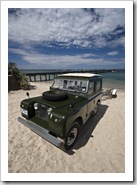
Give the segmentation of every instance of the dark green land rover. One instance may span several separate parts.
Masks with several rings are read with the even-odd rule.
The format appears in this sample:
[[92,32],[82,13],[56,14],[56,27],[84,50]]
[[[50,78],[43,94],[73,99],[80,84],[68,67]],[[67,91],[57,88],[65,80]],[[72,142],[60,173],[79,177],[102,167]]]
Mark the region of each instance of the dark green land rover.
[[87,119],[92,115],[94,115],[97,113],[100,102],[101,104],[102,94],[102,77],[101,75],[86,73],[69,73],[67,74],[59,75],[53,82],[52,86],[51,86],[49,91],[43,92],[42,96],[31,98],[26,99],[22,101],[20,105],[22,117],[17,118],[20,122],[42,137],[59,147],[63,145],[66,150],[69,150],[75,143],[79,133],[81,125],[86,123]]

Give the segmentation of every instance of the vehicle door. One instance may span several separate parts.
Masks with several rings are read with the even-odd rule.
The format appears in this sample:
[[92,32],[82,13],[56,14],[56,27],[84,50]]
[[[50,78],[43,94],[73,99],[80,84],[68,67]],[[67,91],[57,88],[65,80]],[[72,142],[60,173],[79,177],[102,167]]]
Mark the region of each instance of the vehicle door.
[[87,113],[89,117],[94,109],[95,105],[95,97],[94,99],[95,93],[95,80],[94,79],[90,81],[89,80],[88,93],[87,91],[88,95],[88,101],[87,110],[88,112]]

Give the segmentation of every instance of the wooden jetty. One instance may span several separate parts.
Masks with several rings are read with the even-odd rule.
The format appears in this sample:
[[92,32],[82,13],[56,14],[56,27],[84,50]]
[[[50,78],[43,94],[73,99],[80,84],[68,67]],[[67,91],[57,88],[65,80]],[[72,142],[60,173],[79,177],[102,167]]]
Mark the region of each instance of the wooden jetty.
[[34,72],[28,73],[30,72],[22,73],[29,79],[27,80],[31,82],[36,81],[34,82],[43,81],[50,81],[56,78],[57,76],[57,75],[61,74],[70,73],[95,73],[99,74],[102,73],[111,72],[115,70],[116,71],[115,69],[105,69],[103,70],[59,70],[61,71],[57,70],[53,71],[49,72],[51,71],[41,72]]

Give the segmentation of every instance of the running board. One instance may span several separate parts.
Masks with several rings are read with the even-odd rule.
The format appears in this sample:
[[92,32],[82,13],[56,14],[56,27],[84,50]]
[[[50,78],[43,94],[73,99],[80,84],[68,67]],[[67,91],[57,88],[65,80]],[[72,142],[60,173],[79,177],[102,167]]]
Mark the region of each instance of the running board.
[[63,141],[62,141],[55,137],[50,134],[49,135],[49,131],[42,127],[41,127],[33,122],[28,120],[26,120],[20,117],[18,117],[18,121],[30,129],[37,134],[41,136],[41,137],[45,139],[54,145],[63,150],[64,150],[64,146]]

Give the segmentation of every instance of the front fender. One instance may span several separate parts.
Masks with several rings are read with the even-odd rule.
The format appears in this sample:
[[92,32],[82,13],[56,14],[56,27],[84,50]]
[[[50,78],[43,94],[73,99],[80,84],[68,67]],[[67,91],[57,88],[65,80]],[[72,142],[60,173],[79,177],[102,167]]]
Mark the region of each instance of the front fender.
[[65,136],[66,136],[70,128],[75,121],[76,120],[79,118],[83,119],[82,120],[82,124],[83,123],[86,121],[87,115],[87,105],[86,105],[82,107],[79,107],[79,108],[72,111],[68,116],[67,121],[66,119],[65,132]]

